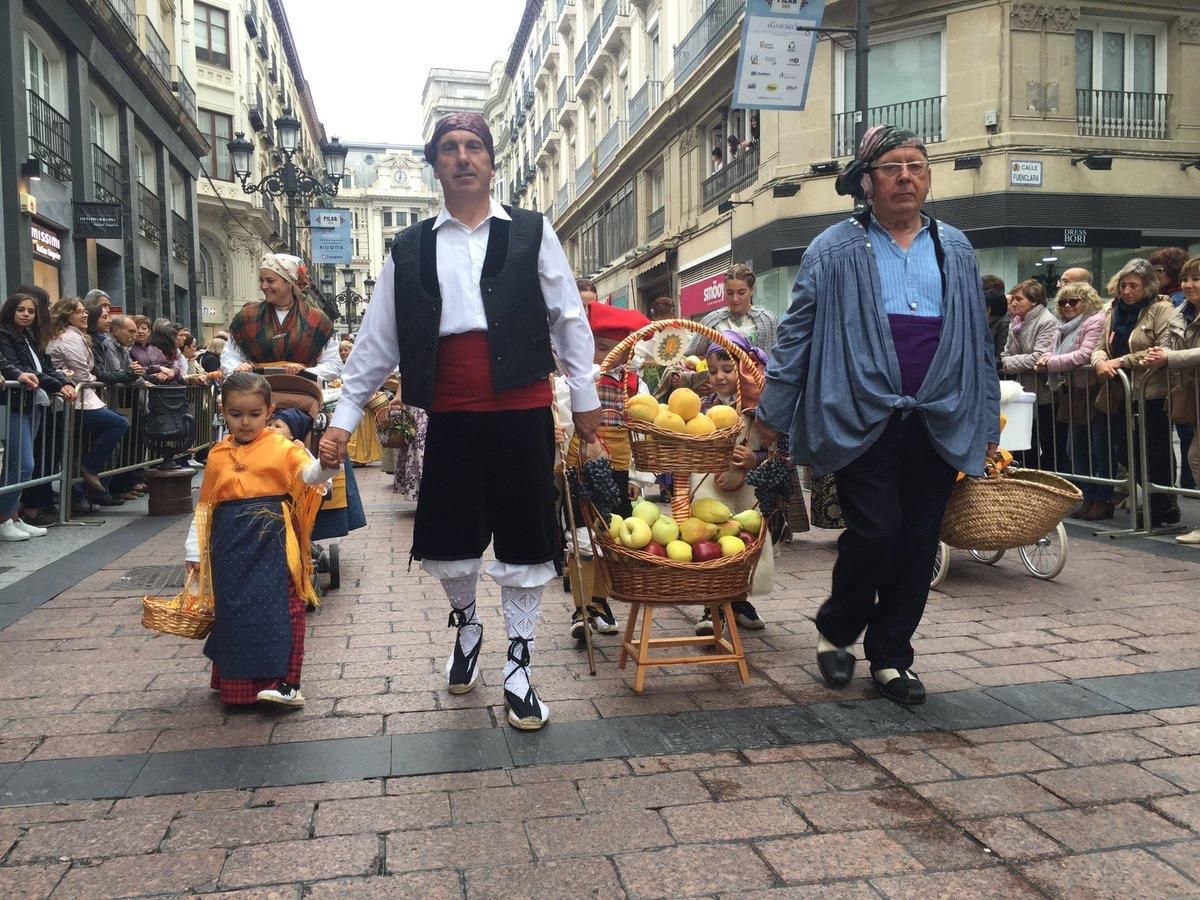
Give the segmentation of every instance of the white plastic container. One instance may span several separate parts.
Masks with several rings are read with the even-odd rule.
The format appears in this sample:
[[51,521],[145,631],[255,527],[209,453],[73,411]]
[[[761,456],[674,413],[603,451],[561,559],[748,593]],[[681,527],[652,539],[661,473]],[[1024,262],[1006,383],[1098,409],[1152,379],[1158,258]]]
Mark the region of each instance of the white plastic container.
[[1037,399],[1036,394],[1022,391],[1014,394],[1004,391],[1000,404],[1000,411],[1007,418],[1000,437],[1000,447],[1010,451],[1031,450],[1033,425]]

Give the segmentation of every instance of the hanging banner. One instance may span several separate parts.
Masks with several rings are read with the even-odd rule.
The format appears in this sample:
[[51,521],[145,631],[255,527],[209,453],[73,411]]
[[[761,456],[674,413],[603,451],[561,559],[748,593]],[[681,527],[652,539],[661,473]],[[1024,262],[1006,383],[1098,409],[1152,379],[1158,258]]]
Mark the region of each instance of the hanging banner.
[[747,0],[733,101],[733,107],[750,109],[804,110],[818,34],[810,29],[820,27],[827,0]]
[[313,263],[317,265],[334,264],[348,265],[351,261],[352,244],[351,239],[351,214],[349,210],[319,208],[309,210],[309,220]]
[[75,201],[74,206],[74,237],[91,238],[120,239],[123,235],[122,206],[118,203],[90,202]]

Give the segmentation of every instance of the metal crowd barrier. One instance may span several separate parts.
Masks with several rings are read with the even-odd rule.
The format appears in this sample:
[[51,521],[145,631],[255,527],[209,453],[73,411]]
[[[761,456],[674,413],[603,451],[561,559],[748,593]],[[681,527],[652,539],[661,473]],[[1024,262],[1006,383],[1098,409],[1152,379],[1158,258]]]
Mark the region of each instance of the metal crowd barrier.
[[[37,395],[18,382],[5,382],[0,413],[0,449],[4,458],[0,468],[0,495],[22,492],[40,485],[54,485],[58,490],[57,510],[59,524],[68,524],[71,519],[72,497],[75,487],[83,483],[82,460],[87,444],[81,411],[57,396],[51,397],[49,406],[36,406]],[[114,386],[94,382],[77,385],[78,390],[92,389],[107,407],[123,415],[131,424],[112,453],[103,471],[96,473],[101,480],[161,465],[164,456],[153,451],[144,429],[149,393],[163,388],[145,384]],[[212,446],[218,435],[218,387],[206,385],[186,385],[188,403],[195,427],[195,437],[186,455],[194,454]],[[31,439],[34,458],[34,468],[31,477],[20,479],[20,460]],[[27,420],[31,426],[27,433],[21,424]]]
[[[1200,499],[1200,491],[1196,486],[1196,476],[1200,474],[1200,445],[1196,444],[1196,424],[1200,416],[1200,368],[1168,369],[1169,392],[1165,398],[1149,398],[1145,396],[1148,381],[1143,383],[1139,392],[1139,409],[1147,425],[1138,432],[1140,458],[1147,461],[1141,481],[1141,514],[1145,530],[1152,534],[1178,533],[1186,529],[1178,515],[1178,498]],[[1174,503],[1165,512],[1177,521],[1155,526],[1152,501],[1155,496],[1174,497]]]

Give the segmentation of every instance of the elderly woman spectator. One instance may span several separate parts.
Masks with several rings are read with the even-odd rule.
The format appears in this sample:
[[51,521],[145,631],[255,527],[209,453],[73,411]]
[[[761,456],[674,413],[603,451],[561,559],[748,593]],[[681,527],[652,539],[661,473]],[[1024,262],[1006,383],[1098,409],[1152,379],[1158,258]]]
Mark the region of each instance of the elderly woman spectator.
[[205,383],[208,379],[208,374],[200,363],[200,353],[196,337],[188,331],[182,341],[179,352],[186,365],[185,379],[189,384]]
[[[1171,428],[1167,410],[1169,380],[1166,370],[1146,365],[1149,350],[1164,346],[1176,311],[1169,298],[1160,294],[1158,277],[1150,261],[1135,257],[1115,275],[1117,299],[1111,304],[1106,317],[1105,338],[1092,354],[1092,365],[1101,379],[1111,380],[1121,368],[1130,373],[1133,399],[1144,398],[1143,415],[1136,416],[1133,447],[1124,447],[1126,410],[1107,404],[1111,416],[1116,455],[1130,471],[1139,470],[1143,461],[1139,460],[1140,430],[1144,428],[1147,451],[1145,470],[1153,483],[1164,485],[1172,484],[1174,464]],[[1151,528],[1178,523],[1180,515],[1177,499],[1170,495],[1153,492],[1149,499]],[[1130,497],[1130,503],[1136,505],[1136,498]]]
[[1040,458],[1035,458],[1032,450],[1026,457],[1026,464],[1032,467],[1057,471],[1059,462],[1055,457],[1055,426],[1049,391],[1044,378],[1035,373],[1036,363],[1052,349],[1058,322],[1046,307],[1045,287],[1036,279],[1029,279],[1016,285],[1009,297],[1009,335],[1000,360],[1002,374],[1016,379],[1026,391],[1036,393],[1037,401],[1036,445],[1040,451]]
[[[3,484],[8,485],[29,481],[35,473],[35,439],[39,432],[44,412],[50,406],[49,395],[59,394],[70,403],[76,393],[63,372],[56,370],[40,347],[40,309],[34,297],[18,293],[10,296],[0,308],[0,367],[5,380],[18,382],[23,390],[0,392],[0,402],[7,406],[7,436]],[[22,492],[15,490],[0,494],[0,541],[21,541],[45,535],[47,529],[25,521],[17,514]],[[27,508],[26,515],[38,514],[39,510]]]
[[[1171,411],[1174,421],[1191,426],[1193,437],[1185,448],[1188,464],[1195,483],[1200,483],[1200,439],[1194,433],[1200,411],[1200,394],[1200,257],[1189,259],[1181,268],[1180,287],[1184,295],[1184,301],[1168,325],[1168,332],[1163,345],[1146,351],[1145,366],[1151,369],[1170,368],[1172,375]],[[1179,543],[1200,545],[1200,527],[1175,538]]]
[[149,344],[150,348],[157,350],[164,360],[164,365],[170,373],[167,383],[183,384],[187,374],[187,361],[178,349],[178,334],[171,322],[161,320],[152,327]]
[[[92,505],[109,506],[120,505],[123,501],[112,497],[99,475],[103,471],[117,445],[131,424],[125,417],[108,408],[93,388],[83,387],[75,400],[83,432],[89,439],[90,445],[81,458],[81,472],[84,483],[82,494]],[[80,298],[64,298],[51,305],[52,337],[46,349],[55,367],[68,373],[73,384],[77,386],[96,381],[94,356],[90,340],[84,330],[87,325],[87,311]]]
[[[1048,387],[1056,395],[1057,421],[1063,425],[1058,431],[1057,450],[1071,465],[1070,471],[1078,475],[1105,478],[1111,477],[1106,421],[1098,416],[1094,405],[1097,377],[1090,366],[1091,355],[1102,339],[1105,319],[1103,300],[1089,283],[1068,283],[1062,287],[1055,300],[1059,319],[1052,352],[1044,355],[1037,361],[1036,370],[1048,374]],[[1079,517],[1088,521],[1111,518],[1113,514],[1112,486],[1084,482],[1079,485],[1083,494],[1083,504],[1078,511]]]
[[209,375],[210,380],[221,378],[221,370],[220,359],[227,343],[226,338],[218,336],[210,340],[207,346],[200,354],[199,361],[201,369]]

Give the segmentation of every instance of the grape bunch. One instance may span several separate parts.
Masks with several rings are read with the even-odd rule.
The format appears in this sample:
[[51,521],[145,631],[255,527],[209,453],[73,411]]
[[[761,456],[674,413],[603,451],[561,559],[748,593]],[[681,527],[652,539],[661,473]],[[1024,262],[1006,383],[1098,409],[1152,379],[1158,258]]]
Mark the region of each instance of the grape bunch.
[[586,460],[583,464],[583,476],[581,485],[577,470],[570,468],[568,475],[572,492],[580,501],[589,500],[605,520],[619,508],[623,498],[620,490],[614,478],[610,460],[603,457]]
[[760,510],[764,516],[769,516],[774,512],[780,501],[786,501],[793,494],[793,488],[791,467],[778,458],[771,458],[747,474],[746,483],[754,487]]

